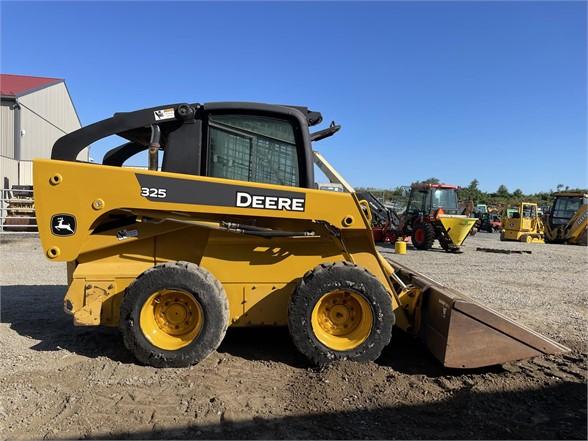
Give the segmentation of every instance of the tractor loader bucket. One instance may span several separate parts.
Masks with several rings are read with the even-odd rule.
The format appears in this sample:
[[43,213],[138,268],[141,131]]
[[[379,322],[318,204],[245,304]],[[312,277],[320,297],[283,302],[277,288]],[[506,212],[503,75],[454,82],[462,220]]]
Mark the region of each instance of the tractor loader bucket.
[[442,215],[438,217],[440,221],[454,245],[458,247],[461,246],[472,228],[478,219],[461,216]]
[[415,331],[428,348],[447,368],[475,368],[499,364],[547,354],[556,354],[570,351],[570,349],[483,306],[458,291],[445,287],[427,277],[390,260],[391,265],[396,269],[396,274],[405,284],[419,287],[423,295],[420,313],[420,328]]

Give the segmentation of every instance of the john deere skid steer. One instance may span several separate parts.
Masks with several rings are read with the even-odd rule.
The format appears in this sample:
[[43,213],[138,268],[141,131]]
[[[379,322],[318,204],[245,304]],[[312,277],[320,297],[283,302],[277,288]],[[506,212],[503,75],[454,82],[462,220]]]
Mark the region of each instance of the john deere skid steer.
[[[128,349],[142,362],[158,367],[191,365],[203,359],[219,346],[228,327],[287,325],[296,347],[314,363],[324,364],[336,359],[375,360],[389,343],[394,325],[421,340],[446,367],[471,368],[567,350],[562,346],[409,269],[388,262],[376,251],[370,228],[370,211],[366,202],[358,199],[351,186],[311,147],[311,143],[331,135],[340,128],[334,125],[310,134],[309,127],[321,123],[321,114],[301,107],[229,102],[202,104],[176,104],[118,114],[60,138],[53,147],[52,159],[34,161],[35,206],[43,249],[49,259],[67,263],[69,284],[63,305],[78,326],[119,326]],[[102,164],[76,162],[77,153],[92,143],[109,135],[120,135],[126,142],[105,154]],[[313,160],[345,191],[335,192],[314,189]],[[142,152],[148,157],[149,169],[121,167],[129,158]]]

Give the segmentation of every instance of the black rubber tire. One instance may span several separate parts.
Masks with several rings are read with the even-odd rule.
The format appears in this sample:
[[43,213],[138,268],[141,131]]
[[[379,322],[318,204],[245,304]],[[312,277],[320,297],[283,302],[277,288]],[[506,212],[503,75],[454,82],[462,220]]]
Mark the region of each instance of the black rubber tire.
[[[432,225],[428,223],[418,223],[413,227],[413,231],[411,237],[412,243],[414,247],[420,250],[426,250],[431,249],[435,239],[435,233],[434,229]],[[417,230],[423,230],[423,241],[416,241]]]
[[504,241],[506,240],[505,238],[505,234],[504,232],[500,232],[500,241]]
[[[291,298],[288,313],[288,325],[291,338],[296,348],[314,364],[321,366],[339,360],[350,360],[360,362],[375,361],[380,355],[385,346],[389,344],[395,319],[390,296],[379,280],[365,269],[347,262],[339,262],[319,265],[305,274],[298,284]],[[346,351],[335,351],[325,346],[316,337],[311,326],[311,317],[312,311],[318,300],[325,294],[340,289],[348,290],[360,295],[365,299],[372,309],[373,323],[371,333],[363,343],[354,349]]]
[[[217,349],[224,337],[228,326],[229,308],[227,297],[223,287],[217,279],[206,270],[192,263],[186,262],[170,262],[157,265],[144,272],[127,288],[121,305],[119,328],[123,336],[124,344],[140,362],[156,367],[186,367],[197,363],[201,361]],[[197,337],[188,345],[180,349],[171,351],[159,348],[150,343],[145,337],[139,325],[139,318],[141,309],[146,300],[156,291],[171,288],[181,289],[193,295],[200,304],[204,318],[203,326]]]

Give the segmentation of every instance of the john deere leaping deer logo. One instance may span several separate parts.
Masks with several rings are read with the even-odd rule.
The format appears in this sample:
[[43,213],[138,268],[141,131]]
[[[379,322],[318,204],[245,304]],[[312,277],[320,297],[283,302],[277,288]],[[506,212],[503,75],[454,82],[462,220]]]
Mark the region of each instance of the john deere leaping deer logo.
[[66,236],[73,235],[76,230],[76,221],[74,216],[67,214],[58,214],[51,217],[51,229],[53,234],[59,236]]

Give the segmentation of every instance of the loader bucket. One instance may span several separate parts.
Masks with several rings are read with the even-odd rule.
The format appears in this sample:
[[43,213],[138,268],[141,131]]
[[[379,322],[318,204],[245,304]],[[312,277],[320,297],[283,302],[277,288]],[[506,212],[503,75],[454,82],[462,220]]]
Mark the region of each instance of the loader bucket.
[[460,292],[443,286],[427,277],[390,260],[391,265],[396,269],[396,275],[405,283],[419,287],[423,295],[418,335],[435,357],[441,361],[444,366],[451,368],[475,368],[500,364],[547,354],[557,354],[570,351],[570,349],[530,329],[525,327],[490,309],[481,305]]
[[478,219],[461,216],[442,215],[438,217],[440,221],[454,245],[458,247],[461,246],[464,241],[477,220]]

